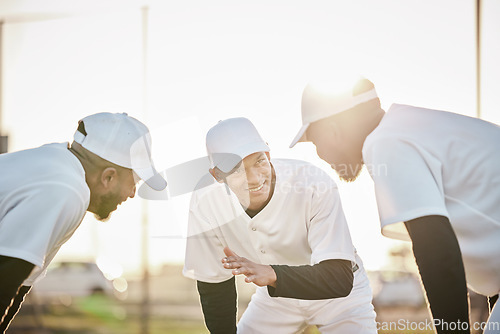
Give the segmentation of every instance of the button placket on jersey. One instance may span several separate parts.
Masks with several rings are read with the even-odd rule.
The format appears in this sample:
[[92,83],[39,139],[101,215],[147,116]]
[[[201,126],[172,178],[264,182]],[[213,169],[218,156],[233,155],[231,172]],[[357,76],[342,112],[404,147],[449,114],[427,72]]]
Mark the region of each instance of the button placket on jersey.
[[254,223],[250,223],[248,227],[249,229],[249,233],[252,244],[258,256],[262,263],[267,263],[265,262],[266,256],[266,249],[262,234]]

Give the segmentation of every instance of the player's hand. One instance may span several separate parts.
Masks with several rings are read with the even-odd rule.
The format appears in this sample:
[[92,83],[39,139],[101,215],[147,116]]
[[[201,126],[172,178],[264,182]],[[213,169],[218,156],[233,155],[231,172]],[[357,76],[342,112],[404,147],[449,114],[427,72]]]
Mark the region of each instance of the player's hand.
[[253,283],[259,286],[265,286],[269,285],[275,287],[277,278],[275,271],[271,266],[267,265],[258,264],[247,259],[239,256],[226,246],[223,252],[227,255],[221,260],[225,269],[232,269],[232,275],[238,275],[242,274],[245,275],[245,282],[249,283]]

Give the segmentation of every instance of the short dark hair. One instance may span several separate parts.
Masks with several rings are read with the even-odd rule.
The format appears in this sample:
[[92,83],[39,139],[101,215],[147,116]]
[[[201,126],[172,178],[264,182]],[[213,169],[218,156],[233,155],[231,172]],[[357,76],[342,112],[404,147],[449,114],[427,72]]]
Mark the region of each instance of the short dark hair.
[[87,136],[87,133],[85,129],[85,126],[82,120],[80,120],[78,124],[78,126],[77,131],[81,133],[86,136]]

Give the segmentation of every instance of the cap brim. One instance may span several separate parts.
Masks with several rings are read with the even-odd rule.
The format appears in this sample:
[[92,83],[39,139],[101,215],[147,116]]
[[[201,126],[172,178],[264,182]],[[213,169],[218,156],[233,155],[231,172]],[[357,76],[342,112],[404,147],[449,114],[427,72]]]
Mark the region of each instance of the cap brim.
[[212,155],[212,156],[215,162],[216,160],[215,167],[216,167],[220,170],[225,173],[228,173],[236,167],[242,160],[245,157],[243,153],[241,156],[239,154],[225,153],[216,153]]
[[227,173],[231,172],[245,157],[254,153],[261,152],[270,152],[270,147],[263,142],[254,142],[239,148],[237,154],[233,153],[216,153],[212,154],[212,161],[214,162],[214,166],[221,170],[222,172]]
[[289,148],[293,148],[298,142],[302,142],[307,141],[306,132],[307,128],[309,127],[309,123],[307,123],[302,126],[298,133],[293,140],[289,147]]
[[166,180],[159,174],[153,166],[149,166],[151,167],[140,169],[134,169],[134,171],[148,186],[154,190],[158,191],[162,191],[166,188],[167,184]]

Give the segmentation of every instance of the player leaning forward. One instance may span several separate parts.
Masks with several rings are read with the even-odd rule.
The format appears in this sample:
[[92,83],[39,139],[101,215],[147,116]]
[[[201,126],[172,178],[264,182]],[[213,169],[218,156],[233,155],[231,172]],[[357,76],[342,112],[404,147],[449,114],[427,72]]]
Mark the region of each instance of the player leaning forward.
[[[316,146],[318,155],[336,169],[342,179],[354,180],[365,163],[373,179],[383,234],[390,237],[412,241],[414,252],[438,333],[470,333],[466,282],[474,291],[497,300],[500,287],[500,127],[482,120],[447,112],[394,104],[386,113],[381,108],[373,83],[363,77],[345,90],[333,90],[335,82],[331,81],[330,86],[310,84],[305,88],[302,98],[303,127],[290,146],[299,141],[312,141]],[[485,333],[500,333],[500,308],[497,304],[493,309]]]
[[3,333],[19,308],[25,295],[37,278],[41,276],[59,249],[72,235],[78,227],[87,211],[94,213],[97,219],[105,220],[123,202],[135,195],[136,183],[141,177],[152,189],[159,190],[165,188],[166,182],[156,171],[151,160],[151,141],[149,132],[146,126],[137,120],[125,114],[100,113],[85,117],[80,121],[72,144],[64,143],[48,144],[37,148],[0,155],[0,333]]
[[184,274],[196,280],[207,327],[213,333],[236,333],[236,295],[234,275],[245,274],[247,282],[252,282],[259,286],[237,326],[238,333],[298,333],[308,325],[316,325],[322,333],[376,333],[375,314],[371,303],[372,295],[362,263],[352,243],[336,185],[326,173],[306,162],[291,160],[270,159],[269,148],[250,121],[244,118],[232,118],[218,123],[208,132],[206,140],[207,150],[213,166],[211,173],[218,182],[195,192],[192,197]]

